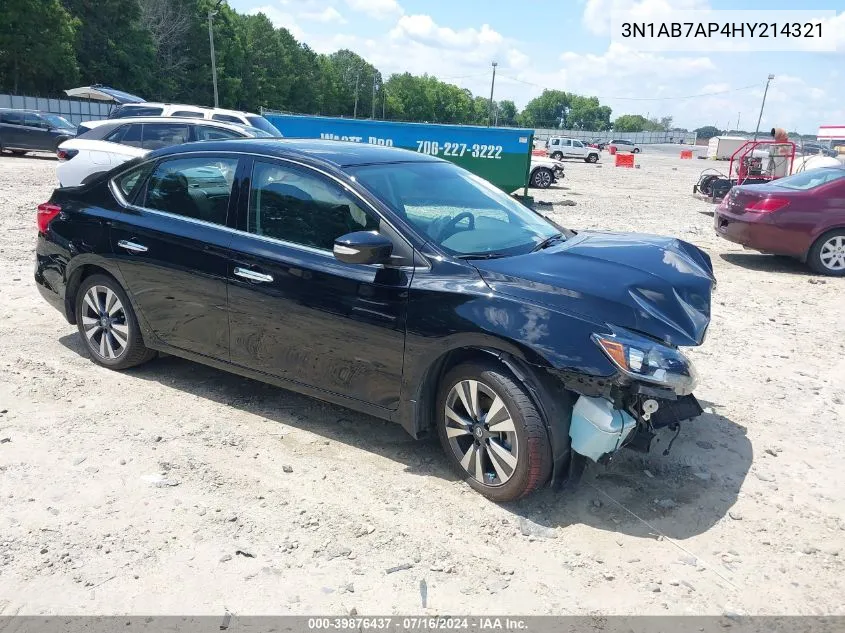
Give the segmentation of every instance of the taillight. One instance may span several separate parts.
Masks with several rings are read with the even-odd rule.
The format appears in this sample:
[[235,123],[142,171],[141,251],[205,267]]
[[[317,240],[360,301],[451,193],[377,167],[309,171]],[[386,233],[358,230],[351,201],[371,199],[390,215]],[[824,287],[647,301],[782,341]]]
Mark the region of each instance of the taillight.
[[62,210],[60,206],[49,202],[41,204],[37,207],[37,222],[39,233],[46,233],[49,224]]
[[65,149],[59,148],[57,151],[57,156],[60,161],[66,161],[71,159],[78,154],[78,150],[72,149]]
[[787,206],[791,203],[788,199],[780,198],[765,198],[752,203],[746,206],[746,211],[765,212],[774,212]]

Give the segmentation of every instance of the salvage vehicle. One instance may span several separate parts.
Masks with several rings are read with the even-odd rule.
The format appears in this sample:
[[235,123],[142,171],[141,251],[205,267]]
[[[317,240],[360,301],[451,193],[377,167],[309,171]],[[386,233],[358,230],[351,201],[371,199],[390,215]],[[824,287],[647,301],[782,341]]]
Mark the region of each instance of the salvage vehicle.
[[673,237],[566,231],[483,179],[432,155],[375,145],[321,140],[253,139],[185,144],[153,152],[79,187],[58,189],[38,208],[35,282],[42,296],[76,327],[93,362],[116,371],[136,366],[164,351],[400,423],[414,438],[438,434],[449,462],[473,488],[497,502],[522,498],[544,484],[576,476],[587,460],[606,462],[622,446],[647,450],[656,430],[697,416],[702,410],[692,394],[697,374],[680,347],[701,345],[709,323],[713,269],[706,253]]
[[561,137],[551,137],[547,142],[546,147],[550,157],[559,160],[563,158],[578,158],[590,163],[596,163],[599,159],[599,151],[594,147],[587,145],[583,142],[577,139]]
[[763,252],[791,256],[807,263],[815,272],[833,276],[845,276],[845,166],[840,165],[806,171],[765,184],[734,186],[714,214],[714,228],[719,236],[748,248]]
[[564,178],[564,165],[561,161],[545,157],[532,154],[530,167],[529,184],[531,187],[544,189]]
[[615,146],[617,152],[622,152],[641,153],[641,147],[637,144],[629,140],[623,139],[616,139],[610,141],[605,144],[605,147]]
[[150,151],[186,142],[216,140],[235,138],[271,137],[272,135],[260,129],[219,121],[187,119],[172,117],[141,117],[125,119],[110,119],[87,122],[88,131],[59,145],[56,152],[60,163],[56,170],[60,186],[64,187],[80,185],[124,162],[146,155]]
[[15,155],[23,155],[31,151],[41,151],[52,152],[56,150],[57,146],[66,140],[75,136],[76,131],[73,125],[62,117],[54,114],[30,110],[0,108],[0,151],[8,151]]

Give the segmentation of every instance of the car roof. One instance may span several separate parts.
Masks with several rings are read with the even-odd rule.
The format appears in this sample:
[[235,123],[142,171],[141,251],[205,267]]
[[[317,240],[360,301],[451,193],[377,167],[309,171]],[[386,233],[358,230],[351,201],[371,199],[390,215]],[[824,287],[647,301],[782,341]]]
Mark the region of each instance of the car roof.
[[250,127],[232,122],[206,119],[195,117],[170,117],[153,116],[149,117],[131,117],[86,121],[84,125],[95,124],[89,127],[95,128],[110,124],[121,125],[128,123],[151,123],[155,124],[166,123],[184,123],[217,127],[237,130],[241,130]]
[[123,106],[152,107],[157,107],[184,108],[223,114],[228,114],[246,116],[261,116],[250,112],[211,107],[188,104],[157,102],[143,102],[141,103],[133,103],[123,104]]
[[269,157],[306,159],[310,163],[331,165],[338,168],[363,165],[408,162],[447,162],[436,157],[409,150],[362,143],[317,139],[253,138],[249,139],[232,139],[220,141],[205,141],[174,146],[155,151],[150,156],[160,157],[196,151],[211,152],[223,151],[265,155]]

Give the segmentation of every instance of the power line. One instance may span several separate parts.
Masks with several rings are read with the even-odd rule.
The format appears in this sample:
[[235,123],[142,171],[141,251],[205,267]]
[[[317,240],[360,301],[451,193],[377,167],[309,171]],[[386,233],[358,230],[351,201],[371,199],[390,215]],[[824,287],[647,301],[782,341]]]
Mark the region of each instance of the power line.
[[[602,100],[656,101],[669,100],[680,100],[715,95],[726,94],[759,87],[757,83],[739,88],[691,95],[664,97],[626,97],[606,96],[590,95]],[[551,91],[549,87],[500,74],[500,78],[517,82]]]

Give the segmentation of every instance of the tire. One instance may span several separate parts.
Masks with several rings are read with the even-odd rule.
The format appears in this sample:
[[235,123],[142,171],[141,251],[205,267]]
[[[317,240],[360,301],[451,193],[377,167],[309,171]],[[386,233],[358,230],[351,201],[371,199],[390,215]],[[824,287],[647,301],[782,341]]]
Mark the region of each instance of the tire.
[[531,175],[530,182],[531,186],[536,188],[545,189],[549,188],[554,181],[554,174],[549,168],[540,167],[533,171]]
[[550,155],[550,158],[557,160],[560,160],[562,157],[563,156],[561,152],[557,151],[559,152],[554,152],[554,153]]
[[635,147],[634,149],[633,147],[632,153],[636,154],[641,152],[640,148]]
[[[102,366],[116,370],[126,369],[146,362],[155,356],[156,352],[145,347],[137,320],[126,293],[114,278],[101,274],[96,274],[85,279],[80,286],[75,299],[75,306],[78,329],[83,342],[93,361]],[[94,300],[98,309],[94,310]],[[106,314],[106,305],[110,308]],[[106,323],[105,330],[102,323]]]
[[808,252],[807,263],[814,272],[831,276],[845,276],[845,229],[835,229],[824,234],[818,238]]
[[598,154],[594,153],[590,153],[585,159],[585,162],[590,163],[594,163],[598,162],[599,158]]
[[[549,438],[541,415],[525,389],[514,381],[510,374],[494,363],[469,362],[453,368],[445,375],[439,387],[435,418],[441,443],[452,467],[476,491],[495,502],[510,502],[527,496],[548,481],[552,468],[552,456]],[[472,414],[464,403],[474,404],[476,412]],[[447,406],[453,414],[447,416]]]

